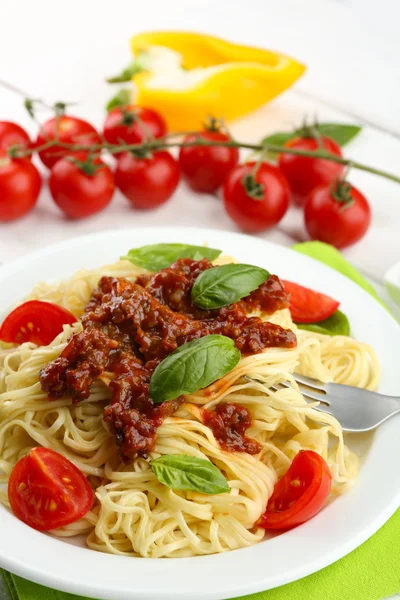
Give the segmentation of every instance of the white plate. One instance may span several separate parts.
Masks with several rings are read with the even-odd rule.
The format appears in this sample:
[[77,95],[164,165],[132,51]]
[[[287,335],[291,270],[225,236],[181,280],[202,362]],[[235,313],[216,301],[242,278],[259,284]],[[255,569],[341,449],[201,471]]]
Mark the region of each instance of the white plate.
[[400,307],[400,261],[394,265],[386,272],[384,277],[384,281],[386,288],[393,299]]
[[[182,559],[149,559],[122,557],[100,553],[59,540],[29,528],[0,505],[0,565],[19,575],[47,586],[77,594],[111,600],[221,600],[275,587],[303,577],[334,562],[364,542],[391,516],[400,504],[400,470],[396,467],[400,453],[399,416],[385,423],[374,435],[362,436],[354,435],[346,441],[352,445],[358,444],[362,452],[363,464],[358,482],[349,494],[336,499],[313,519],[302,526],[252,547],[223,554]],[[382,392],[400,395],[398,376],[398,350],[400,346],[400,327],[376,301],[350,280],[318,262],[294,251],[251,237],[214,230],[169,227],[111,231],[76,239],[43,249],[0,269],[1,311],[5,311],[18,299],[24,296],[38,280],[66,277],[82,267],[92,267],[112,262],[132,247],[163,241],[201,244],[205,241],[245,262],[262,266],[281,276],[321,290],[341,301],[343,311],[349,316],[354,336],[371,344],[375,349],[382,363]]]

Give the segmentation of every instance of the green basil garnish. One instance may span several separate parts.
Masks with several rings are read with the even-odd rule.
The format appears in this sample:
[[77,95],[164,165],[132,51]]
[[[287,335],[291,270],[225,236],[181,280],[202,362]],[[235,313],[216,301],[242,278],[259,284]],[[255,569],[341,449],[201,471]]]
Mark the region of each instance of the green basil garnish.
[[151,271],[157,271],[168,267],[178,259],[187,258],[198,260],[206,258],[212,261],[221,254],[221,250],[211,248],[204,246],[195,246],[186,244],[174,243],[161,243],[157,244],[149,245],[131,249],[126,256],[122,256],[121,259],[125,259],[130,261],[136,265]]
[[204,309],[216,309],[233,303],[248,295],[262,284],[269,277],[269,273],[264,269],[255,266],[243,264],[228,264],[221,266],[213,267],[202,272],[196,280],[191,293],[193,303],[198,307]]
[[159,481],[168,487],[174,490],[188,490],[210,495],[229,492],[230,488],[226,479],[215,465],[207,460],[185,455],[164,455],[150,462],[151,467],[155,475]]
[[184,344],[168,356],[157,366],[150,380],[150,396],[155,403],[176,399],[180,395],[193,393],[209,385],[222,377],[236,366],[240,360],[241,354],[231,339],[222,335],[213,334]]
[[326,319],[317,323],[305,324],[301,323],[297,323],[297,326],[301,329],[331,336],[339,335],[350,336],[350,325],[347,316],[338,309],[333,315]]
[[[284,146],[285,143],[292,139],[297,135],[295,131],[290,131],[288,132],[278,132],[268,136],[263,139],[261,143],[264,144],[269,144],[279,146]],[[270,152],[271,156],[272,156],[276,153]]]
[[331,138],[338,143],[342,147],[348,143],[360,133],[362,128],[359,126],[347,124],[326,123],[322,124],[318,124],[318,128],[321,134]]
[[[345,145],[358,135],[362,128],[359,126],[346,124],[328,123],[320,123],[313,126],[320,134],[329,137],[335,141],[341,146]],[[267,143],[279,146],[283,146],[288,141],[302,135],[304,129],[300,128],[290,132],[278,132],[266,137],[262,141],[262,143]],[[270,152],[271,158],[276,153]]]

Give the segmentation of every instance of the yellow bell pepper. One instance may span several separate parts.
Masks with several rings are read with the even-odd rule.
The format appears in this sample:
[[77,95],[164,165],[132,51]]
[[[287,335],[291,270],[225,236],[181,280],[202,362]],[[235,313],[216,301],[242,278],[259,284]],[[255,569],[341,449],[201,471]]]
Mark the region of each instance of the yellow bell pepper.
[[154,107],[164,115],[171,130],[180,131],[191,129],[198,129],[209,116],[222,117],[229,121],[249,113],[258,108],[288,88],[301,76],[305,69],[304,65],[286,56],[266,50],[234,44],[212,36],[183,32],[150,32],[136,35],[131,40],[131,46],[134,56],[144,56],[145,70],[134,75],[135,101],[138,105]]

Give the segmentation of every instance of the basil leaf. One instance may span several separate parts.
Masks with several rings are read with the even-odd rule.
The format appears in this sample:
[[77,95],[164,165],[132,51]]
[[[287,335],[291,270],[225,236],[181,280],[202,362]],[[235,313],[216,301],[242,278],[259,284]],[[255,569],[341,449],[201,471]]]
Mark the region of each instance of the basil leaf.
[[190,394],[206,387],[233,369],[239,363],[241,356],[240,352],[235,346],[233,340],[222,335],[213,334],[184,344],[168,356],[157,366],[150,380],[150,395],[155,403],[159,403],[176,398],[183,394]]
[[122,256],[121,259],[129,260],[136,265],[151,271],[157,271],[168,267],[177,260],[183,258],[189,258],[199,260],[202,258],[207,258],[212,261],[221,254],[221,250],[214,249],[204,246],[195,246],[186,244],[174,243],[160,243],[158,244],[148,245],[131,249],[126,256]]
[[[362,129],[360,126],[346,124],[328,123],[321,123],[314,126],[321,134],[331,138],[341,146],[343,146],[350,142]],[[262,140],[262,144],[270,144],[282,146],[290,140],[298,136],[302,135],[302,127],[292,132],[278,132],[266,137]],[[267,153],[272,157],[276,156],[277,153],[273,152]]]
[[214,309],[231,304],[238,301],[260,286],[269,277],[269,273],[264,269],[255,266],[243,264],[228,264],[214,267],[202,272],[196,280],[191,293],[193,303],[200,308],[205,309]]
[[109,112],[114,108],[120,106],[129,105],[132,101],[132,90],[129,88],[123,88],[118,91],[118,93],[111,98],[106,105],[106,111]]
[[301,329],[331,336],[339,335],[350,336],[350,325],[347,316],[338,309],[333,315],[326,319],[317,323],[305,324],[301,323],[297,323],[297,326]]
[[350,142],[352,139],[358,135],[362,128],[360,126],[345,124],[326,123],[324,124],[319,124],[318,128],[321,134],[331,138],[335,141],[341,146],[343,146]]
[[[278,132],[264,138],[261,143],[264,144],[270,144],[278,146],[284,146],[284,144],[295,137],[295,133],[293,132]],[[278,153],[273,151],[268,150],[267,154],[267,158],[274,159],[276,158]]]
[[295,133],[293,132],[277,132],[267,137],[262,140],[262,143],[268,143],[274,145],[282,146],[288,141],[294,137],[295,137]]
[[226,479],[215,465],[207,460],[185,455],[164,455],[150,462],[151,467],[158,480],[169,488],[176,490],[188,490],[211,495],[229,492],[230,488]]

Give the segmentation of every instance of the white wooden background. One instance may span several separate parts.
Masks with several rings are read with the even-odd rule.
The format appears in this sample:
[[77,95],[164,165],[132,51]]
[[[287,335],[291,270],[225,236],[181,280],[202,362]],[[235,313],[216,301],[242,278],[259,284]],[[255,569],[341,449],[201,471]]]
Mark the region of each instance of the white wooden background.
[[[263,46],[290,54],[307,64],[308,72],[295,87],[253,115],[234,124],[231,129],[238,139],[255,140],[270,132],[300,124],[303,118],[318,116],[319,120],[358,123],[364,126],[363,132],[345,151],[355,159],[400,174],[400,39],[398,33],[400,14],[400,0],[203,0],[120,0],[114,3],[104,0],[32,0],[32,2],[1,2],[0,78],[20,87],[33,97],[41,97],[50,102],[58,100],[79,101],[73,112],[100,126],[104,117],[104,104],[113,91],[104,81],[105,76],[115,73],[130,60],[128,38],[137,31],[161,29],[186,29],[211,33],[240,42]],[[182,183],[173,199],[159,210],[147,213],[130,210],[118,193],[107,210],[93,218],[77,222],[64,220],[44,187],[37,209],[21,221],[0,226],[0,263],[11,260],[43,245],[92,231],[117,227],[171,224],[209,226],[235,230],[215,197],[192,195]],[[382,285],[382,276],[389,266],[400,260],[400,186],[361,172],[352,172],[350,179],[368,196],[373,208],[373,224],[367,237],[344,253],[377,287],[383,297],[396,312]],[[287,245],[306,238],[300,211],[292,208],[276,229],[260,236]],[[17,120],[34,134],[35,128],[24,111],[19,97],[0,89],[0,119]],[[0,583],[0,600],[6,597]]]

